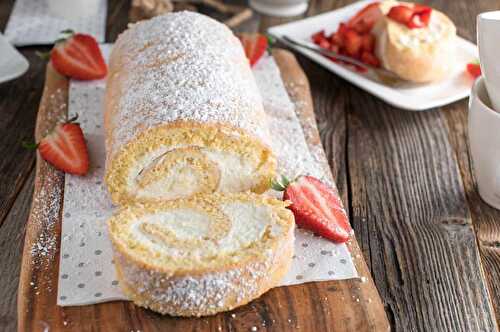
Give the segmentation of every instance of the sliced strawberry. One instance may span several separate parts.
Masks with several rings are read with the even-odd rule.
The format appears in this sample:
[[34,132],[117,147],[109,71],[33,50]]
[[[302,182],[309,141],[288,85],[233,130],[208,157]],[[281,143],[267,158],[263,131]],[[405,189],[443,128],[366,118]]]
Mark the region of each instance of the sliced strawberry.
[[319,45],[321,42],[328,39],[325,33],[325,30],[321,30],[311,36],[311,38],[314,43]]
[[342,243],[348,240],[352,230],[340,199],[333,189],[329,187],[316,178],[309,176],[301,176],[291,183],[284,176],[281,182],[273,182],[273,188],[277,190],[284,191],[283,199],[291,201],[292,204],[288,207],[294,213],[295,221],[298,226],[309,230],[319,235],[338,243]]
[[408,27],[412,29],[415,28],[422,28],[428,26],[430,19],[432,11],[432,8],[426,6],[420,5],[415,5],[413,9],[414,13],[411,19],[407,24]]
[[369,33],[362,36],[362,50],[365,52],[373,53],[374,52],[375,44],[375,38],[371,33],[370,35]]
[[347,32],[345,32],[344,39],[343,39],[345,50],[347,55],[354,57],[358,57],[360,53],[362,46],[363,41],[362,38],[356,31],[352,30],[347,30]]
[[63,75],[80,80],[87,80],[100,79],[105,77],[107,73],[107,67],[99,47],[95,39],[89,35],[76,33],[78,34],[71,34],[69,38],[57,43],[51,51],[51,60],[52,64],[57,71]]
[[243,47],[246,55],[249,60],[251,66],[255,65],[259,60],[265,53],[268,46],[268,41],[267,37],[261,34],[257,33],[243,33],[238,35]]
[[331,44],[327,39],[323,39],[325,40],[320,41],[318,45],[322,48],[326,49],[330,49],[331,45]]
[[403,5],[399,5],[392,7],[389,11],[387,15],[389,18],[401,24],[407,25],[411,20],[413,15],[413,9],[407,6]]
[[361,56],[361,60],[362,62],[372,66],[375,67],[380,67],[380,62],[378,58],[372,53],[370,52],[364,51]]
[[481,71],[480,64],[478,63],[468,63],[466,67],[467,72],[474,78],[480,77],[482,73]]
[[340,32],[338,31],[336,32],[331,34],[330,39],[331,44],[340,47],[344,46],[343,45],[343,38]]
[[382,11],[381,11],[379,2],[375,2],[366,6],[362,9],[353,17],[348,21],[347,26],[352,29],[353,29],[359,33],[363,34],[368,32],[372,29],[375,24],[383,15]]
[[30,144],[24,145],[28,148],[38,148],[42,158],[51,164],[56,168],[67,173],[79,175],[84,175],[88,172],[89,166],[89,161],[87,148],[83,133],[78,123],[73,123],[71,119],[69,122],[57,124],[53,131],[46,136],[36,145]]

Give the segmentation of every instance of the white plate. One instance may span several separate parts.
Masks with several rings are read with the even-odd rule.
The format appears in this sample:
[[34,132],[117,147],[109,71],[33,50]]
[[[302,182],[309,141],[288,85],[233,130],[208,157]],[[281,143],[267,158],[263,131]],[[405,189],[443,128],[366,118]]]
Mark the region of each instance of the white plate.
[[19,77],[27,71],[29,64],[25,57],[18,52],[5,38],[1,33],[0,36],[0,83]]
[[[343,78],[392,105],[401,108],[414,111],[419,111],[442,106],[469,96],[473,80],[465,70],[466,64],[477,60],[477,47],[472,43],[458,36],[457,41],[457,56],[455,68],[448,79],[437,83],[423,84],[410,84],[399,87],[389,87],[349,68],[335,63],[326,58],[311,51],[289,44],[288,45]],[[325,28],[327,34],[337,30],[338,25],[352,17],[358,10],[374,0],[360,1],[346,7],[319,15],[290,23],[270,28],[268,33],[279,39],[283,34],[295,38],[309,41],[312,34]]]

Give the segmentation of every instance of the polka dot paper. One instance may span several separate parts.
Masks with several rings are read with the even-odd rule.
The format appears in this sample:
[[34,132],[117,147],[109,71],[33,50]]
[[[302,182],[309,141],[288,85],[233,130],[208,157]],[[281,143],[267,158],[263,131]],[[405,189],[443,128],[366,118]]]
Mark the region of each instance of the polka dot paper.
[[[107,11],[107,0],[92,0],[92,2],[97,1],[97,5],[93,10],[89,10],[89,14],[84,16],[72,18],[67,18],[59,16],[50,9],[49,0],[16,0],[4,33],[7,39],[13,44],[17,46],[36,45],[49,45],[59,38],[61,30],[71,29],[75,31],[92,35],[100,42],[105,42],[105,27]],[[72,2],[69,0],[65,4]]]
[[[79,113],[79,121],[86,136],[91,162],[91,170],[87,176],[81,177],[66,174],[64,201],[58,289],[58,305],[64,306],[75,305],[83,305],[115,300],[127,299],[122,293],[116,278],[110,240],[107,234],[106,221],[114,210],[103,182],[105,156],[103,118],[103,102],[105,81],[80,82],[72,81],[70,85],[69,98],[69,109],[70,117]],[[281,171],[293,176],[299,173],[305,173],[326,179],[321,167],[315,160],[314,154],[308,151],[300,124],[280,76],[279,70],[273,58],[268,56],[262,59],[254,69],[257,82],[262,95],[265,109],[270,118],[270,128],[281,128],[279,134],[281,138],[273,137],[272,147],[277,153],[280,164]],[[338,245],[303,230],[296,230],[295,253],[290,271],[281,284],[290,285],[314,281],[349,279],[358,277],[348,249],[344,244]],[[110,47],[106,45],[102,47],[105,57],[109,53]],[[296,137],[293,142],[282,137]]]

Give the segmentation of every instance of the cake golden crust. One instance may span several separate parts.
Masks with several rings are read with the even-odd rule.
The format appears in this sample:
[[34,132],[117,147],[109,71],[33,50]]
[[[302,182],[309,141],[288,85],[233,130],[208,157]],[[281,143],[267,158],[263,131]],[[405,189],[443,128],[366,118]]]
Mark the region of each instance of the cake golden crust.
[[276,160],[269,146],[269,135],[261,98],[247,59],[239,41],[226,26],[198,13],[182,12],[161,16],[136,24],[119,36],[111,54],[106,92],[104,121],[106,132],[106,182],[114,204],[125,204],[136,201],[144,202],[182,198],[202,193],[251,191],[260,192],[265,190],[276,169]]
[[[286,207],[285,202],[248,193],[226,195],[218,194],[196,196],[192,198],[158,203],[124,207],[110,219],[108,224],[115,255],[115,264],[123,291],[137,304],[161,313],[179,316],[202,316],[233,309],[256,298],[279,283],[290,267],[293,253],[294,231],[293,215]],[[193,219],[200,211],[209,217],[207,233],[202,233],[203,225],[198,224],[195,231],[189,228],[183,229],[178,224],[184,212]],[[144,225],[156,226],[165,235],[159,238],[156,233],[146,229]],[[175,215],[176,227],[169,228],[169,213]],[[229,229],[223,220],[230,221]],[[251,213],[240,212],[246,209]]]

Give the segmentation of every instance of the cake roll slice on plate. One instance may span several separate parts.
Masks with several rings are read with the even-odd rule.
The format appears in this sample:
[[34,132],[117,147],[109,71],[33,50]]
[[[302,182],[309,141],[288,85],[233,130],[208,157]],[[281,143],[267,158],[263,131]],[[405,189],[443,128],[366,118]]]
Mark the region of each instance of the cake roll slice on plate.
[[138,201],[147,202],[189,197],[199,193],[252,191],[260,193],[266,190],[276,167],[276,158],[268,146],[269,139],[266,118],[257,86],[240,42],[227,27],[208,17],[195,13],[181,12],[161,16],[136,24],[119,36],[111,54],[105,104],[106,150],[106,182],[114,202],[120,204]]
[[177,316],[202,316],[233,309],[258,297],[271,288],[277,286],[291,265],[294,245],[294,218],[290,210],[286,209],[287,202],[250,193],[230,194],[216,194],[210,195],[200,195],[186,199],[123,207],[108,222],[115,258],[115,265],[122,289],[134,303],[161,313]]

